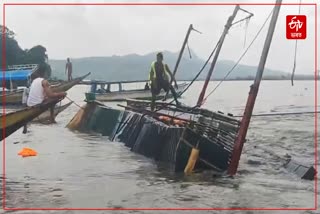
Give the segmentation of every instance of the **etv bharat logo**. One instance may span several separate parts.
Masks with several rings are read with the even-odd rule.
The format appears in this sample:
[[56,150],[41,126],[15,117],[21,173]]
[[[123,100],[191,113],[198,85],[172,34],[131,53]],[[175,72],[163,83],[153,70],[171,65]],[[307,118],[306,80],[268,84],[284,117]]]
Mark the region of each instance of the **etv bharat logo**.
[[306,24],[307,26],[306,16],[304,15],[289,15],[287,16],[286,17],[286,35],[287,39],[306,39]]

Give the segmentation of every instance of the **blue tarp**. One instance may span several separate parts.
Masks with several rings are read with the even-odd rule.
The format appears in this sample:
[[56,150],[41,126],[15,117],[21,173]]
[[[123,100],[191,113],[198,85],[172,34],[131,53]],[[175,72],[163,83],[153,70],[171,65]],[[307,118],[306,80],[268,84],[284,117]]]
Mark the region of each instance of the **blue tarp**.
[[32,73],[32,69],[24,69],[22,70],[16,70],[4,71],[0,70],[0,81],[3,81],[3,76],[5,76],[5,80],[8,81],[12,80],[13,81],[23,80],[27,80],[28,78]]

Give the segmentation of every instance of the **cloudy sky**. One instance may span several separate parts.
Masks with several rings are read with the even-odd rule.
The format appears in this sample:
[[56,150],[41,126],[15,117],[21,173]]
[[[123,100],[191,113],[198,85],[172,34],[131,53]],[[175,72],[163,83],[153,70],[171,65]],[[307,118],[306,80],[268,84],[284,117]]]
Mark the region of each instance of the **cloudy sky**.
[[[223,30],[225,24],[235,6],[15,6],[7,5],[6,10],[6,26],[13,30],[17,35],[17,39],[22,48],[28,48],[40,44],[46,47],[50,58],[55,59],[76,58],[81,57],[123,55],[134,53],[145,54],[155,51],[167,50],[176,52],[180,49],[188,27],[190,23],[203,34],[193,32],[190,37],[189,45],[199,57],[206,59],[214,47]],[[245,22],[232,28],[227,36],[219,58],[236,61],[252,40],[272,10],[274,6],[253,6],[243,5],[242,8],[255,14],[248,23],[247,32]],[[293,66],[295,41],[286,39],[285,27],[286,15],[298,15],[299,6],[283,5],[281,10],[269,55],[267,67],[291,72]],[[307,15],[307,39],[298,42],[297,65],[297,74],[313,74],[315,67],[315,6],[301,6],[301,14]],[[258,64],[269,21],[241,63],[251,65]],[[274,3],[274,0],[243,0],[238,3]],[[248,15],[240,11],[235,19],[238,20]],[[299,0],[283,0],[283,3],[299,3]],[[26,3],[28,1],[20,1],[6,0],[3,2],[22,2]],[[93,2],[91,1],[73,1],[68,2]],[[31,2],[52,2],[34,0]],[[211,0],[210,2],[228,2]],[[308,0],[308,4],[317,1]],[[150,0],[142,2],[156,2]],[[105,2],[98,0],[94,2]],[[66,2],[61,0],[56,2]]]

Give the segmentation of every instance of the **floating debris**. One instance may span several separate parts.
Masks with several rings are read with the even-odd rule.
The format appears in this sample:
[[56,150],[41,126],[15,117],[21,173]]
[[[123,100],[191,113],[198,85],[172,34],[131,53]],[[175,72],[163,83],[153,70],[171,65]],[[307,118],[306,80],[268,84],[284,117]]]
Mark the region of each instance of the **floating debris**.
[[34,150],[29,148],[24,148],[17,154],[20,155],[23,157],[37,156],[38,153]]

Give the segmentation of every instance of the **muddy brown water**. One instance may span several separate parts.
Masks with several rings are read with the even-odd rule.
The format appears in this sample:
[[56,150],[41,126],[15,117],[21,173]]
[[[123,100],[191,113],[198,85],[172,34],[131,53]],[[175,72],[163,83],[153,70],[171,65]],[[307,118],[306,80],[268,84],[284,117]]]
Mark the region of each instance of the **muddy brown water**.
[[[10,208],[99,208],[142,208],[184,208],[247,207],[314,208],[314,181],[302,180],[282,167],[282,163],[277,156],[291,155],[295,160],[310,165],[314,164],[314,143],[315,121],[314,114],[267,117],[253,117],[237,175],[233,178],[214,178],[210,171],[186,177],[182,174],[174,174],[167,170],[162,164],[130,151],[120,142],[110,142],[107,138],[96,135],[89,135],[70,131],[64,127],[79,109],[75,104],[57,116],[57,124],[52,125],[32,124],[27,134],[23,135],[21,129],[5,139],[6,188],[5,207]],[[266,113],[308,111],[314,111],[314,81],[297,81],[294,87],[287,81],[264,81],[261,86],[254,112],[255,114]],[[244,108],[251,81],[225,82],[208,100],[204,107],[237,115],[241,114]],[[197,81],[185,95],[181,102],[191,105],[195,104],[202,83]],[[68,92],[68,97],[83,105],[84,93],[89,87],[77,86]],[[22,158],[16,154],[24,147],[30,147],[39,153],[37,157]],[[289,213],[286,211],[201,211],[205,213]],[[81,211],[83,213],[151,213],[152,211]],[[9,211],[16,213],[81,213],[78,211]],[[314,211],[291,211],[290,213],[316,214],[320,212]],[[215,86],[216,82],[210,82],[209,90]],[[153,211],[155,213],[166,213],[169,211]],[[183,211],[183,213],[195,213],[198,211]],[[126,87],[136,87],[137,83]],[[117,102],[107,105],[116,106]]]

